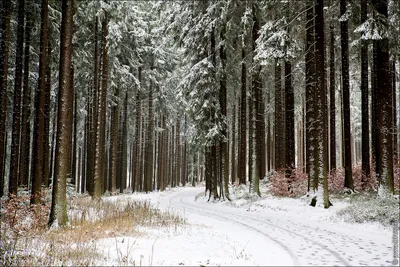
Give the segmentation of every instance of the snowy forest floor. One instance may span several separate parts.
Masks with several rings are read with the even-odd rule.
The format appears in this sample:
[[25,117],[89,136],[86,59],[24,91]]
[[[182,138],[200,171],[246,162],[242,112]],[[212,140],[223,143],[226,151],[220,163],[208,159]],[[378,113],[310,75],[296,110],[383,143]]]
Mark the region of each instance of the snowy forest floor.
[[[398,221],[399,208],[398,199],[377,202],[374,193],[342,194],[331,195],[333,206],[328,209],[310,207],[308,197],[292,198],[282,198],[273,196],[269,193],[267,181],[262,181],[260,186],[262,198],[249,194],[249,186],[230,187],[232,201],[208,201],[208,196],[204,196],[204,185],[200,184],[196,187],[172,188],[163,192],[124,194],[106,197],[99,201],[92,201],[88,196],[76,195],[70,197],[69,206],[69,215],[71,226],[65,229],[44,230],[40,225],[46,224],[46,217],[41,212],[43,208],[33,209],[34,215],[21,212],[21,202],[16,202],[12,205],[2,203],[1,219],[0,260],[4,265],[11,263],[19,265],[80,265],[177,266],[181,265],[200,266],[253,266],[257,265],[284,266],[389,266],[393,265],[394,255],[393,223]],[[12,208],[16,211],[10,216]]]

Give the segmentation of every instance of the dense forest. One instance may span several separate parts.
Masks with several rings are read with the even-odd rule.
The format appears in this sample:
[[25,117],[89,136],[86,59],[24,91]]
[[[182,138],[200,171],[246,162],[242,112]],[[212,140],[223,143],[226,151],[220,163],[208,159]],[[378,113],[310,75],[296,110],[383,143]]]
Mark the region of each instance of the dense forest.
[[331,180],[339,180],[340,188],[350,193],[362,190],[377,190],[377,196],[384,198],[399,192],[399,130],[400,0],[320,0],[288,1],[279,0],[169,1],[146,1],[2,0],[0,8],[0,196],[7,197],[26,189],[31,195],[31,204],[40,204],[43,190],[52,188],[52,200],[49,224],[65,225],[68,221],[66,196],[68,190],[87,193],[95,199],[107,194],[130,192],[148,192],[205,181],[205,191],[209,199],[230,199],[229,185],[250,184],[251,193],[260,195],[259,181],[277,175],[289,196],[298,190],[298,180],[305,176],[307,186],[303,194],[309,194],[311,206],[330,207]]

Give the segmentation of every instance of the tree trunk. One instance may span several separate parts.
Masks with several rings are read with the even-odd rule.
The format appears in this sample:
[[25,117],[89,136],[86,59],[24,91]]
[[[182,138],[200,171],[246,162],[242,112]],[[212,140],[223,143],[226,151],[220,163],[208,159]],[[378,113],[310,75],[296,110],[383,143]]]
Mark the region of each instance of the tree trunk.
[[[229,149],[228,145],[227,116],[227,80],[226,67],[227,61],[226,50],[224,42],[220,47],[220,51],[221,70],[219,99],[220,103],[222,119],[224,120],[221,131],[222,137],[220,144],[221,155],[221,167],[222,177],[224,188],[225,197],[230,200],[228,184],[229,184]],[[223,25],[220,32],[220,40],[225,41],[225,34],[226,30],[225,25]]]
[[[28,185],[30,173],[29,174],[30,158],[30,138],[31,134],[30,123],[30,118],[32,97],[31,88],[29,84],[30,62],[30,56],[31,34],[33,24],[33,20],[32,15],[30,11],[30,5],[27,9],[26,15],[25,34],[24,66],[23,89],[22,119],[21,124],[21,131],[20,162],[19,185]],[[31,3],[28,1],[28,5]]]
[[[365,40],[361,40],[361,80],[362,118],[362,150],[361,154],[362,158],[362,187],[364,187],[364,183],[370,178],[370,161],[369,126],[369,107],[368,101],[369,97],[368,78],[368,42]],[[361,24],[366,22],[367,20],[368,9],[367,0],[361,0]]]
[[4,0],[3,3],[3,10],[1,18],[1,29],[2,33],[0,43],[0,198],[4,195],[5,166],[6,154],[6,140],[5,142],[6,134],[6,130],[7,100],[8,69],[9,48],[10,40],[10,25],[12,10],[12,0]]
[[93,197],[98,199],[102,195],[104,171],[105,157],[105,138],[106,120],[107,98],[108,69],[108,54],[107,50],[108,20],[108,13],[104,9],[104,16],[103,20],[101,24],[101,57],[102,65],[101,86],[98,97],[99,101],[99,105],[97,114],[98,118],[96,133],[97,136],[96,141],[96,147],[94,167],[94,177],[93,175],[94,188]]
[[[148,105],[148,124],[147,128],[146,149],[146,157],[145,164],[146,168],[145,173],[145,192],[147,193],[152,191],[152,182],[154,173],[153,154],[153,145],[154,140],[153,139],[154,127],[153,104],[153,85],[151,84],[149,88]],[[177,180],[179,183],[179,179],[177,176]],[[178,163],[180,161],[177,161],[177,165]],[[179,172],[176,173],[179,174]],[[179,139],[179,134],[178,137]]]
[[17,36],[16,51],[15,72],[14,81],[14,97],[13,114],[12,133],[11,156],[10,163],[9,186],[9,195],[13,194],[16,195],[17,193],[19,173],[19,162],[20,140],[20,124],[21,120],[20,116],[21,98],[22,79],[23,63],[23,52],[24,30],[25,0],[19,0],[18,3]]
[[68,223],[66,192],[66,183],[69,170],[71,154],[72,128],[72,86],[70,77],[71,73],[73,25],[74,1],[62,0],[62,7],[61,37],[60,52],[59,84],[57,137],[56,146],[55,169],[55,175],[53,183],[52,201],[49,222],[49,226],[64,226]]
[[[49,187],[50,183],[50,177],[51,173],[50,168],[50,156],[51,152],[50,145],[50,136],[51,138],[50,132],[51,110],[51,87],[52,83],[51,74],[51,57],[52,51],[51,38],[48,38],[47,52],[46,63],[46,75],[45,110],[45,123],[44,132],[45,130],[44,139],[44,143],[43,176],[43,183],[45,187]],[[52,35],[51,34],[50,27],[48,27],[48,36]]]
[[284,125],[285,127],[284,116],[283,101],[282,96],[281,73],[281,64],[279,63],[279,59],[275,59],[275,169],[280,170],[284,167],[285,151],[284,144],[285,146],[284,137],[285,132]]
[[334,171],[336,168],[336,122],[335,93],[336,89],[335,72],[335,40],[334,25],[331,21],[330,28],[330,54],[329,59],[330,81],[329,86],[330,84],[330,124],[329,122],[330,128],[330,171]]
[[[393,159],[393,143],[392,139],[393,115],[392,105],[393,105],[391,82],[390,81],[389,46],[389,41],[387,37],[385,37],[379,40],[374,40],[376,47],[376,56],[373,61],[377,71],[376,75],[380,78],[375,80],[376,83],[375,88],[378,90],[375,92],[377,109],[376,110],[376,165],[376,172],[378,176],[379,185],[378,192],[378,197],[383,198],[388,197],[394,193]],[[372,2],[377,13],[387,19],[388,17],[388,1],[384,0],[374,0]],[[389,27],[386,23],[384,26]]]
[[111,131],[112,129],[111,145],[110,143],[112,153],[111,156],[111,165],[112,170],[111,181],[111,192],[115,193],[117,188],[117,174],[118,164],[117,160],[119,139],[118,141],[119,118],[119,106],[120,100],[119,102],[120,97],[119,92],[119,87],[117,86],[114,93],[115,99],[114,97],[116,103],[115,104],[112,108],[111,119],[112,127]]
[[247,119],[246,104],[246,85],[247,73],[246,60],[245,62],[246,57],[246,53],[244,44],[243,43],[241,55],[242,53],[241,76],[241,94],[240,117],[240,149],[238,161],[239,169],[239,184],[246,184],[246,164],[247,160],[246,153],[247,149],[246,124]]
[[[313,178],[319,180],[314,182],[313,190],[315,195],[312,199],[311,204],[314,207],[319,201],[323,202],[324,208],[328,208],[332,205],[329,200],[328,189],[328,131],[326,126],[328,121],[327,118],[327,95],[325,71],[325,53],[324,30],[324,13],[323,11],[324,7],[323,0],[316,0],[315,11],[315,43],[316,47],[315,52],[315,72],[316,82],[315,95],[316,99],[315,104],[316,118],[315,122],[316,126],[314,146],[317,150],[315,164],[316,174]],[[318,193],[318,190],[323,190],[322,194]],[[319,199],[322,195],[323,199]]]
[[127,159],[128,155],[127,150],[128,146],[127,135],[127,115],[128,109],[127,111],[128,101],[128,91],[125,91],[124,109],[123,112],[122,131],[121,146],[122,144],[121,151],[122,158],[121,165],[121,192],[123,192],[127,187]]
[[46,89],[46,74],[47,56],[48,34],[48,0],[42,0],[41,15],[41,35],[40,50],[39,73],[38,85],[35,97],[35,111],[34,135],[35,137],[33,143],[33,167],[34,165],[32,176],[32,191],[33,193],[31,201],[32,204],[38,204],[40,200],[41,186],[43,180],[44,162],[44,157],[45,119]]
[[[286,141],[285,148],[285,159],[286,177],[291,179],[292,171],[295,167],[295,139],[294,116],[294,92],[292,84],[292,69],[290,60],[285,60],[285,108],[286,113],[285,124],[285,136],[286,134],[285,141]],[[290,188],[289,190],[291,191],[294,189]]]
[[[311,1],[307,1],[306,24],[306,43],[305,52],[306,50],[305,59],[306,85],[305,91],[306,113],[305,125],[306,129],[306,139],[305,143],[306,153],[306,171],[308,175],[308,191],[310,191],[311,187],[315,188],[319,184],[314,184],[317,180],[315,177],[316,173],[315,164],[315,156],[316,150],[314,144],[315,143],[314,138],[315,126],[314,122],[316,117],[315,116],[316,111],[315,110],[315,62],[314,27],[314,6]],[[313,182],[313,185],[310,183]]]
[[[346,20],[340,22],[341,34],[341,45],[342,67],[342,82],[343,98],[344,138],[344,146],[345,162],[344,166],[345,170],[345,176],[344,187],[354,190],[354,187],[352,175],[352,165],[351,138],[350,134],[351,129],[350,124],[351,124],[350,117],[350,93],[349,74],[348,35],[348,21]],[[342,17],[345,14],[347,9],[347,0],[340,0],[340,13]]]

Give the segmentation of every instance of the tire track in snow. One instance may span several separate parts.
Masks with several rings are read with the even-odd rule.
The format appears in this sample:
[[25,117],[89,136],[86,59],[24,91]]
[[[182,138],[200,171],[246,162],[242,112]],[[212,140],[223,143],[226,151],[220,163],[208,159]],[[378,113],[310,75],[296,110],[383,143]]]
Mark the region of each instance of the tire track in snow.
[[[170,203],[175,206],[179,207],[183,207],[194,211],[195,212],[200,213],[200,215],[211,216],[228,220],[237,224],[242,225],[259,233],[271,240],[272,240],[288,252],[293,261],[296,266],[301,264],[295,252],[291,249],[284,243],[281,241],[279,241],[277,237],[274,237],[255,227],[244,222],[244,220],[249,220],[253,222],[256,222],[260,225],[265,225],[279,230],[284,233],[289,234],[291,238],[299,238],[306,242],[314,248],[319,248],[318,250],[311,254],[314,258],[320,258],[328,255],[327,254],[321,255],[322,253],[321,249],[331,255],[335,260],[334,265],[338,264],[342,266],[353,266],[337,252],[331,249],[327,246],[317,241],[298,233],[278,225],[257,219],[253,218],[249,216],[228,213],[223,211],[211,211],[184,201],[183,202],[183,198],[188,196],[191,193],[185,193],[174,196],[170,199]],[[172,202],[172,200],[178,198],[179,196],[179,202],[182,206],[178,204]],[[305,243],[301,243],[303,248],[304,244]],[[235,218],[229,217],[231,216],[235,216]],[[243,219],[239,221],[238,218]],[[302,263],[303,265],[306,263]],[[221,215],[224,214],[225,216]]]
[[188,204],[182,201],[182,198],[188,194],[188,193],[184,194],[186,195],[180,196],[179,201],[184,206],[176,205],[178,204],[172,202],[173,199],[177,198],[177,196],[172,197],[169,201],[170,205],[187,209],[193,211],[193,212],[203,216],[209,216],[220,219],[222,218],[229,221],[239,225],[243,226],[264,236],[268,239],[274,241],[277,245],[281,247],[288,253],[291,258],[295,267],[300,265],[300,263],[295,253],[285,244],[275,238],[274,238],[266,233],[252,226],[236,220],[223,216],[215,214],[206,210],[190,204]]

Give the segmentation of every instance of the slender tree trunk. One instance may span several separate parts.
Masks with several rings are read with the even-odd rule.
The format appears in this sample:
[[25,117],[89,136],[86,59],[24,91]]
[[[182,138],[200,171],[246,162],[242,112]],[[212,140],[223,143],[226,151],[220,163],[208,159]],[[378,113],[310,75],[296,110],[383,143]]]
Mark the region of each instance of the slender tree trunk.
[[[285,140],[286,141],[285,148],[285,156],[286,160],[285,161],[286,175],[290,180],[292,173],[292,171],[295,167],[295,139],[294,116],[294,92],[292,84],[292,69],[290,60],[285,60],[285,108],[286,113],[285,124],[286,135]],[[292,191],[291,184],[289,190]]]
[[397,167],[398,168],[399,168],[398,163],[398,150],[397,145],[398,141],[397,137],[399,131],[397,123],[397,113],[396,88],[396,63],[395,59],[393,59],[392,66],[392,73],[391,71],[392,77],[392,85],[393,91],[392,89],[393,105],[393,133],[394,131],[393,140],[393,158],[394,174]]
[[128,155],[127,150],[128,146],[127,133],[127,115],[128,109],[127,111],[128,103],[128,91],[125,91],[124,109],[123,113],[122,132],[122,138],[121,142],[122,146],[121,150],[122,158],[121,164],[122,162],[121,171],[121,192],[127,188],[127,159]]
[[[267,115],[267,119],[266,138],[266,151],[267,169],[268,174],[272,168],[272,161],[271,140],[271,125],[270,112],[268,111]],[[268,87],[267,92],[267,98],[268,110],[270,110],[271,103],[270,102],[270,90]]]
[[[316,128],[314,145],[317,151],[316,156],[315,167],[317,174],[313,177],[318,179],[318,182],[314,181],[313,191],[317,195],[312,198],[311,205],[315,206],[318,201],[324,202],[323,203],[324,208],[328,208],[332,205],[329,200],[328,189],[328,131],[326,126],[328,121],[327,116],[327,94],[325,68],[325,53],[324,30],[324,0],[316,0],[315,11],[315,43],[316,47],[315,54],[315,60],[316,64],[315,67],[316,85],[315,90],[316,102],[316,122],[315,120]],[[322,194],[317,191],[322,189]],[[314,187],[316,183],[318,187]],[[322,195],[323,199],[319,199]]]
[[[225,197],[230,200],[228,184],[229,184],[229,153],[227,123],[227,83],[226,66],[227,60],[226,49],[223,43],[220,47],[220,57],[222,72],[220,79],[220,93],[219,97],[221,112],[222,117],[225,122],[223,125],[221,133],[222,135],[222,141],[220,142],[221,156],[221,166],[222,178],[224,187]],[[220,36],[220,40],[226,41],[225,38],[226,30],[225,25],[221,27]]]
[[[368,78],[368,43],[366,40],[361,40],[361,86],[362,114],[362,150],[361,154],[362,158],[362,187],[364,187],[364,184],[370,176],[370,150],[369,137],[370,133],[369,128],[369,105],[368,101],[369,97]],[[367,17],[368,9],[367,0],[361,0],[361,23],[365,23],[367,21]]]
[[8,70],[9,47],[10,41],[10,25],[12,10],[12,0],[4,0],[3,3],[3,10],[1,18],[1,29],[2,33],[0,43],[0,198],[4,195],[5,166],[6,155],[5,150],[6,152],[6,129],[7,99]]
[[[50,145],[50,140],[51,136],[50,133],[51,111],[51,87],[52,83],[51,74],[52,74],[51,69],[51,55],[52,51],[51,38],[48,38],[47,52],[46,63],[46,79],[45,102],[45,111],[44,142],[43,177],[43,183],[45,187],[49,187],[50,183],[50,177],[51,173],[50,166],[50,156],[51,152]],[[48,36],[52,35],[51,34],[50,27],[48,27]]]
[[336,87],[335,74],[335,40],[334,25],[331,21],[330,28],[330,54],[329,58],[330,84],[329,82],[330,88],[330,127],[330,171],[334,171],[336,168],[336,132],[335,134],[336,128],[336,112],[335,101],[336,103],[335,96]]
[[[352,161],[351,142],[350,129],[351,131],[350,110],[350,93],[349,74],[348,35],[348,20],[340,21],[341,34],[342,72],[342,82],[343,98],[344,138],[344,142],[345,164],[344,166],[345,170],[345,176],[344,187],[354,190],[354,187],[352,173]],[[342,17],[347,11],[347,0],[340,0],[340,13]]]
[[[385,37],[379,40],[374,40],[376,47],[376,56],[373,61],[377,71],[376,75],[380,78],[375,80],[377,92],[375,92],[377,109],[376,110],[376,168],[379,182],[378,197],[383,198],[388,197],[394,193],[393,159],[393,141],[392,137],[393,117],[393,109],[392,111],[393,104],[392,91],[390,79],[389,46],[389,41],[387,37]],[[387,19],[388,17],[388,1],[384,0],[374,0],[372,2],[377,13]],[[383,26],[388,27],[386,23]]]
[[235,184],[236,180],[236,97],[234,97],[232,109],[232,126],[230,135],[231,137],[231,183],[232,185]]
[[44,180],[43,176],[44,166],[44,149],[45,127],[45,114],[46,92],[46,75],[47,55],[48,33],[48,0],[42,0],[41,21],[41,31],[40,54],[38,87],[36,92],[35,107],[36,114],[35,115],[34,131],[33,154],[33,162],[32,185],[32,191],[33,193],[31,201],[32,204],[38,204],[40,200],[41,189],[42,181]]
[[112,165],[111,188],[111,192],[116,192],[117,186],[117,174],[118,164],[117,160],[118,148],[119,139],[118,141],[119,118],[119,87],[117,86],[114,93],[115,95],[115,99],[114,97],[116,103],[112,108],[112,115],[111,113],[112,118],[111,121],[112,125],[111,152],[112,150],[111,159]]
[[20,116],[21,100],[22,79],[23,61],[23,49],[25,10],[25,0],[19,0],[18,3],[17,36],[16,51],[15,72],[14,81],[14,100],[13,113],[12,134],[11,155],[10,164],[9,187],[9,195],[14,194],[16,196],[17,192],[19,173],[19,168],[20,134],[20,126],[21,120]]
[[[30,115],[32,98],[31,95],[31,88],[29,85],[30,61],[30,56],[31,34],[33,24],[33,20],[32,15],[29,9],[32,7],[28,6],[27,10],[26,14],[25,35],[24,67],[23,88],[23,96],[21,130],[21,141],[20,162],[19,185],[28,185],[29,180],[30,147],[30,138],[31,134],[30,123]],[[28,1],[28,5],[31,3]]]
[[275,169],[278,170],[284,168],[285,149],[284,148],[285,143],[284,142],[284,120],[283,106],[282,94],[281,75],[281,64],[279,63],[279,59],[275,59]]
[[315,117],[315,56],[314,34],[315,30],[314,25],[314,6],[311,1],[307,1],[306,24],[306,52],[305,57],[306,79],[306,87],[305,91],[306,105],[306,124],[305,122],[306,130],[306,139],[305,143],[306,153],[306,171],[308,175],[308,190],[309,192],[312,186],[314,188],[318,185],[313,183],[311,187],[311,182],[316,182],[315,175],[316,175],[315,162],[315,154],[316,148],[314,147]]
[[246,56],[246,52],[244,44],[242,46],[241,59],[242,57],[241,70],[241,94],[240,117],[240,149],[238,161],[239,167],[239,184],[246,184],[246,164],[247,160],[246,154],[247,148],[246,123],[247,119],[246,104],[246,81],[247,77]]
[[[74,91],[73,100],[74,104],[73,111],[73,137],[72,144],[71,173],[70,177],[71,179],[71,184],[76,186],[74,187],[77,188],[76,185],[76,181],[77,181],[76,177],[77,165],[77,149],[78,145],[77,134],[78,119],[77,104],[77,93],[75,89]],[[73,88],[74,86],[73,82],[74,80],[74,65],[72,65],[71,76],[71,81]]]
[[61,37],[60,52],[59,84],[58,111],[57,138],[56,148],[55,169],[55,175],[53,183],[52,201],[49,222],[49,226],[65,226],[68,221],[66,195],[66,182],[70,164],[72,130],[72,86],[70,77],[71,73],[72,55],[73,20],[74,6],[74,1],[62,0],[62,7]]
[[[150,85],[149,89],[148,104],[148,125],[147,129],[146,148],[146,157],[145,164],[146,168],[145,175],[145,192],[147,193],[152,191],[152,187],[153,173],[154,169],[153,166],[153,141],[154,143],[153,136],[154,128],[153,105],[153,85]],[[178,177],[176,181],[179,181]],[[178,137],[179,139],[179,134]],[[178,171],[177,174],[179,173]]]
[[104,171],[103,167],[105,163],[105,135],[107,100],[108,67],[108,60],[107,43],[106,39],[108,34],[108,15],[107,11],[104,11],[104,18],[102,22],[102,72],[101,87],[100,92],[98,97],[99,101],[98,114],[98,120],[97,124],[96,135],[98,135],[96,139],[96,147],[94,167],[94,189],[93,196],[98,199],[102,194]]

